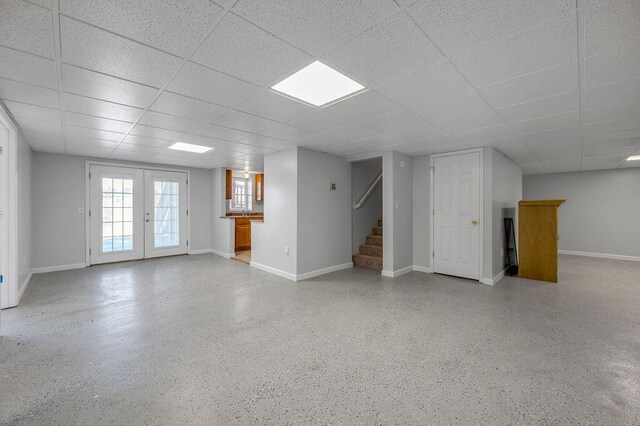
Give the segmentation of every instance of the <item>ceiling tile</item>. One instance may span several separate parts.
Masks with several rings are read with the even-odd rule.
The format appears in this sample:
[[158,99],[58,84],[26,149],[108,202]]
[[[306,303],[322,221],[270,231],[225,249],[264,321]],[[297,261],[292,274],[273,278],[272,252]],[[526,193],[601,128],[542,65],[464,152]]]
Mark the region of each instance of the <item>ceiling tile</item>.
[[509,126],[504,124],[477,129],[455,134],[457,138],[467,143],[477,143],[477,142],[513,136],[513,132]]
[[103,130],[121,133],[126,133],[131,128],[132,124],[131,122],[120,121],[97,117],[89,115],[79,114],[71,112],[65,112],[64,116],[66,124],[82,127],[86,127]]
[[576,61],[556,67],[548,69],[480,88],[480,90],[489,104],[496,108],[560,94],[564,93],[575,92],[578,90],[578,66]]
[[389,133],[426,125],[427,121],[415,114],[405,109],[401,109],[385,114],[381,115],[359,122],[362,126],[368,127],[382,133]]
[[425,118],[433,122],[442,122],[452,120],[456,118],[487,112],[491,110],[490,106],[486,102],[476,90],[470,90],[461,93],[452,92],[448,95],[441,95],[416,99],[415,104],[404,104],[411,110]]
[[155,139],[142,136],[135,135],[129,134],[123,139],[123,143],[141,145],[150,146],[160,148],[167,148],[175,143],[171,141]]
[[549,20],[557,18],[575,9],[576,5],[574,0],[549,0],[527,1],[497,0],[489,2],[478,2],[463,0],[426,0],[417,2],[407,9],[428,32],[434,41],[448,54],[465,50],[485,44],[491,41],[507,37]]
[[36,56],[1,46],[0,47],[0,77],[21,82],[54,89],[58,89],[57,73],[55,61]]
[[21,1],[2,1],[0,4],[0,45],[9,47],[31,53],[37,55],[51,58],[55,58],[53,39],[53,23],[51,11],[29,3]]
[[31,3],[34,4],[39,5],[45,8],[51,9],[51,0],[27,0]]
[[275,126],[277,122],[239,111],[231,110],[221,116],[213,122],[213,124],[254,133],[258,133],[261,131]]
[[401,13],[357,36],[330,53],[327,59],[360,83],[370,87],[378,86],[384,82],[408,74],[435,62],[444,61],[444,57],[417,26],[410,19],[406,14]]
[[65,137],[69,137],[75,139],[83,138],[88,139],[100,139],[110,141],[114,141],[118,142],[124,137],[123,133],[109,131],[91,128],[75,126],[66,124],[64,129]]
[[492,143],[492,146],[499,150],[503,154],[509,158],[513,161],[519,164],[529,162],[533,162],[537,161],[535,157],[531,153],[522,143],[513,140],[509,141],[505,140],[506,141],[496,142]]
[[144,145],[134,144],[120,143],[114,153],[121,153],[124,155],[123,151],[135,153],[141,153],[150,155],[154,155],[160,153],[164,149],[156,147]]
[[359,124],[353,124],[326,133],[325,135],[331,138],[335,143],[342,142],[349,142],[355,140],[376,136],[379,133],[371,129],[363,126]]
[[204,129],[201,135],[192,134],[165,129],[138,124],[129,132],[133,135],[144,136],[149,138],[176,142],[177,141],[200,144],[211,145],[206,141],[218,141],[215,143],[225,143],[221,140],[238,140],[249,135],[246,133],[233,130],[218,126],[207,125]]
[[326,132],[349,124],[348,121],[336,115],[331,114],[323,110],[314,109],[312,110],[308,110],[307,113],[294,120],[288,122],[288,124],[316,132]]
[[600,170],[617,168],[617,167],[626,160],[622,157],[615,157],[611,158],[584,158],[582,162],[582,170]]
[[501,108],[497,110],[498,114],[507,122],[512,122],[526,120],[550,115],[579,110],[579,97],[577,91],[572,93],[568,93],[516,104]]
[[636,0],[600,0],[586,2],[584,15],[585,47],[585,54],[589,56],[607,51],[614,47],[620,47],[637,44],[640,33],[640,3]]
[[89,148],[97,148],[113,150],[118,144],[118,141],[111,141],[99,139],[95,139],[75,137],[65,136],[65,143],[67,147],[72,146],[77,147],[83,145]]
[[618,104],[601,107],[589,108],[582,110],[583,123],[587,124],[597,122],[614,120],[619,119],[633,118],[640,121],[640,104],[616,105]]
[[574,171],[578,171],[582,170],[582,165],[581,160],[578,155],[572,154],[564,158],[559,158],[555,157],[550,159],[546,159],[541,162],[549,173],[569,172]]
[[145,110],[142,109],[100,100],[72,94],[68,93],[63,93],[63,103],[65,111],[91,115],[116,120],[134,122],[140,118]]
[[521,135],[545,130],[558,129],[572,127],[578,127],[580,123],[579,120],[579,115],[578,111],[571,112],[555,115],[546,116],[523,121],[515,122],[510,125],[514,132]]
[[82,144],[72,144],[66,143],[65,148],[66,154],[71,155],[93,157],[104,158],[108,158],[114,149],[105,147],[94,146]]
[[267,148],[274,151],[287,149],[297,146],[293,143],[284,141],[259,135],[250,135],[242,139],[238,142],[247,145],[251,145],[259,147]]
[[35,150],[40,150],[48,152],[64,152],[64,145],[62,141],[62,131],[60,123],[37,120],[25,118],[17,118],[16,121],[17,121],[25,136],[29,145]]
[[583,108],[588,108],[608,106],[616,106],[640,103],[640,78],[635,78],[590,88],[585,90],[584,99],[582,104]]
[[[589,87],[635,77],[640,77],[640,48],[637,44],[629,47],[614,50],[594,56],[585,58],[584,72],[585,74],[585,87]],[[640,31],[637,36],[640,40]]]
[[519,139],[526,144],[531,143],[542,144],[540,145],[548,144],[576,142],[577,144],[580,140],[580,130],[576,127],[568,127],[570,128],[548,130],[522,135]]
[[213,138],[221,139],[229,141],[237,141],[249,135],[249,133],[242,131],[212,124],[209,124],[204,130],[203,135]]
[[259,87],[194,63],[188,62],[173,80],[167,88],[167,90],[196,98],[217,104],[230,107],[234,107],[240,104],[249,98]]
[[332,105],[323,108],[324,111],[354,122],[360,121],[374,116],[394,111],[402,107],[390,101],[374,91],[367,91],[344,100]]
[[233,14],[227,14],[190,60],[247,81],[264,86],[272,86],[285,77],[302,68],[310,61],[310,56],[241,18]]
[[237,107],[237,109],[246,112],[273,120],[282,122],[286,122],[304,116],[317,109],[315,108],[273,92],[267,89],[262,89],[253,94],[248,100]]
[[448,133],[441,129],[431,124],[427,124],[422,126],[408,129],[393,133],[392,135],[396,137],[409,143],[425,141],[429,139],[436,139],[447,138],[452,137]]
[[205,134],[206,123],[199,121],[192,120],[187,118],[150,111],[147,111],[138,122],[138,124],[176,131],[201,135]]
[[165,51],[184,57],[192,52],[202,40],[222,13],[223,9],[207,0],[94,0],[90,2],[82,0],[60,0],[60,6],[62,11],[81,20]]
[[339,0],[313,1],[309,0],[301,1],[291,1],[267,0],[263,1],[239,0],[234,7],[233,11],[256,23],[261,27],[313,55],[319,56],[340,44],[352,38],[398,10],[397,5],[391,0],[372,0],[365,2],[346,2]]
[[556,160],[560,161],[568,159],[576,160],[575,159],[581,160],[581,146],[579,141],[569,140],[551,144],[537,143],[533,142],[524,144],[539,161],[543,161],[546,168],[548,160]]
[[463,142],[447,136],[441,137],[429,138],[425,140],[408,143],[394,147],[395,150],[412,155],[420,155],[428,153],[437,153],[455,151],[469,148],[469,146]]
[[505,38],[494,40],[479,46],[472,46],[462,51],[452,52],[452,58],[463,74],[476,86],[481,86],[513,78],[572,61],[577,60],[577,25],[576,10],[559,18],[542,24]]
[[62,58],[64,62],[120,78],[156,87],[161,87],[166,84],[178,69],[183,61],[179,58],[127,39],[68,18],[61,16],[60,29],[61,34]]
[[447,121],[438,123],[438,126],[450,132],[455,133],[463,132],[476,129],[503,124],[502,119],[492,110],[488,110],[480,113],[460,117]]
[[277,123],[276,125],[267,129],[258,132],[262,135],[291,142],[295,142],[310,136],[314,134],[314,132],[309,130],[296,127],[281,123]]
[[152,105],[150,110],[159,112],[206,122],[210,122],[228,111],[228,108],[218,105],[213,104],[196,99],[169,92],[164,91]]
[[57,90],[49,89],[0,78],[0,99],[9,100],[47,107],[52,108],[59,108],[58,92]]
[[583,146],[583,154],[584,158],[592,158],[615,157],[621,156],[626,158],[636,150],[640,144],[640,138],[631,138],[627,139],[618,139],[606,141],[586,143]]
[[33,120],[38,120],[55,123],[60,123],[61,119],[59,110],[50,108],[10,101],[5,101],[6,106],[15,118],[25,118]]
[[152,103],[158,93],[157,89],[102,74],[63,64],[62,70],[64,91],[80,95],[135,107],[146,108]]

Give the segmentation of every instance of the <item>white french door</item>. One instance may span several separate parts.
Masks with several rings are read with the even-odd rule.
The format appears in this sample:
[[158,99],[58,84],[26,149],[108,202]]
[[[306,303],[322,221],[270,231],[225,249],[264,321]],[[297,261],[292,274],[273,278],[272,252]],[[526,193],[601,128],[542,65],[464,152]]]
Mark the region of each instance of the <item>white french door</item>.
[[478,152],[437,157],[434,160],[434,248],[434,272],[474,279],[480,279],[479,247],[480,235],[480,157]]
[[98,264],[172,255],[184,254],[188,253],[187,190],[187,173],[173,172],[114,166],[90,165],[90,264]]

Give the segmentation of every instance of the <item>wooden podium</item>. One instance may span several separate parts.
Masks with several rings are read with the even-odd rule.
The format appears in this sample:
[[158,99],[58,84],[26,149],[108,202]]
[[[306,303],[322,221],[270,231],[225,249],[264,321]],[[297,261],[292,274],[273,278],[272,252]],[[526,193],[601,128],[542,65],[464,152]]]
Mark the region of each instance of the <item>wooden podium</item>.
[[537,200],[527,201],[522,199],[519,203],[519,221],[518,225],[519,231],[519,277],[529,279],[553,282],[557,282],[558,244],[558,207],[566,200]]

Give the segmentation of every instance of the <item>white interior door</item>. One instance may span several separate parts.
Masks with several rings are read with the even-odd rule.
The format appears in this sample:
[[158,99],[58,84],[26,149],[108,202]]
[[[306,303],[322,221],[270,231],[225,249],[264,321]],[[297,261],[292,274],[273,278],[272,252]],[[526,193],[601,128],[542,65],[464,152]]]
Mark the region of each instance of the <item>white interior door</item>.
[[139,259],[144,258],[144,196],[143,173],[141,169],[108,166],[90,165],[91,239],[90,264],[97,264]]
[[0,121],[0,273],[3,277],[3,281],[0,285],[0,309],[5,308],[9,306],[9,291],[8,274],[9,258],[8,254],[9,240],[7,212],[8,204],[8,185],[9,174],[8,170],[9,166],[8,157],[8,132]]
[[479,153],[471,153],[439,157],[434,158],[434,272],[474,279],[480,279],[479,249],[480,227],[479,221],[480,207],[480,166]]
[[184,254],[188,253],[188,204],[187,173],[150,170],[145,170],[145,211],[144,215],[145,225],[145,258]]

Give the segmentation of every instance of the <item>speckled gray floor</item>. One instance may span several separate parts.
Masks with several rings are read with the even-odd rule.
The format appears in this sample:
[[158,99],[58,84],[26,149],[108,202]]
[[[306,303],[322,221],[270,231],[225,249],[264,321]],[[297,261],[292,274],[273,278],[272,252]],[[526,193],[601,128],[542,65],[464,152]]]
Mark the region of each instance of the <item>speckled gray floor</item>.
[[640,263],[561,256],[560,285],[506,278],[494,287],[448,277],[414,273],[392,280],[366,269],[345,270],[297,284],[210,254],[118,264],[35,276],[18,308],[3,311],[3,335],[0,341],[0,422],[22,424],[174,424],[182,422],[205,424],[265,423],[382,424],[528,424],[543,423],[640,424]]

